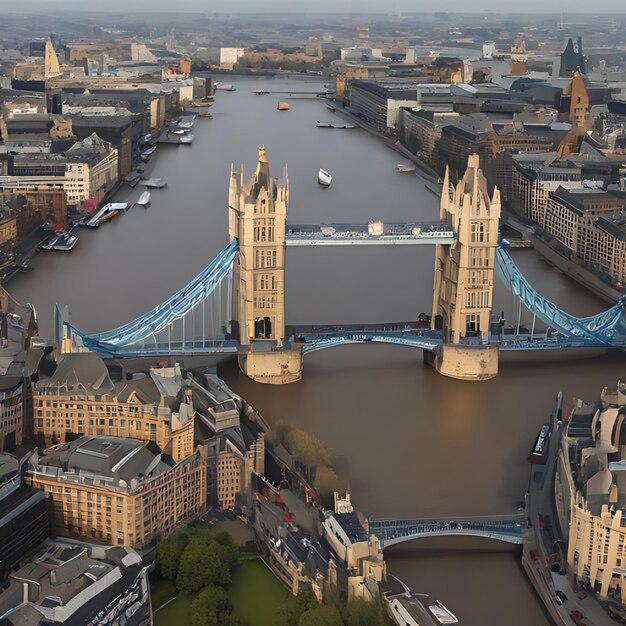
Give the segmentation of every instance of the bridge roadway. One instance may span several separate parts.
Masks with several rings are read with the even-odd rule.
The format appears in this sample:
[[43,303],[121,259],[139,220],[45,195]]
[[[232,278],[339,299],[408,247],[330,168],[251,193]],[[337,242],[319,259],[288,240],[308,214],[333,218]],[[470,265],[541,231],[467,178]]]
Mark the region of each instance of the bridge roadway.
[[515,515],[458,518],[430,519],[404,519],[368,520],[369,532],[375,535],[381,543],[382,548],[403,542],[425,537],[444,536],[475,536],[498,540],[514,544],[522,544],[525,516],[523,512]]
[[414,223],[385,223],[381,232],[376,233],[375,227],[369,224],[339,224],[335,223],[322,225],[286,225],[286,246],[350,245],[406,245],[429,244],[452,244],[455,239],[455,232],[444,222],[416,222]]
[[[381,325],[309,326],[287,327],[289,340],[301,343],[305,355],[317,351],[343,345],[366,343],[384,343],[432,351],[443,342],[438,332],[427,329],[412,328],[407,322]],[[109,358],[142,358],[168,356],[202,356],[235,354],[242,349],[238,341],[231,339],[206,339],[166,341],[149,341],[116,347],[112,345],[106,352],[95,346],[91,348]],[[583,340],[561,336],[530,335],[526,334],[508,335],[492,338],[490,345],[498,345],[501,351],[531,351],[563,349],[598,348],[599,346]],[[467,338],[462,341],[463,345],[480,344],[475,338]],[[267,350],[262,339],[255,343],[255,350]]]

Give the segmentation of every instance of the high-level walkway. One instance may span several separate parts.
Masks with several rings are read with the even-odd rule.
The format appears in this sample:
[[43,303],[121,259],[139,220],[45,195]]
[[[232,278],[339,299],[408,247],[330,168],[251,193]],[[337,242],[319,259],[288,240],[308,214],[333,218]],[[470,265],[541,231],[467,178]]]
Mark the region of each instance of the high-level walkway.
[[368,245],[386,245],[453,244],[455,237],[455,232],[444,222],[416,222],[414,223],[380,223],[381,231],[379,232],[369,224],[337,224],[315,225],[287,225],[285,240],[287,246]]

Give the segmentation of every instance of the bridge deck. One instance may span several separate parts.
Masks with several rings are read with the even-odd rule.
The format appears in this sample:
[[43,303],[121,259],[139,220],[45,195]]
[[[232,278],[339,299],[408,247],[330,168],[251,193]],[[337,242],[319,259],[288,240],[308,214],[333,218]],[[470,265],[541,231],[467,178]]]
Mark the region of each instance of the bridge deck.
[[380,540],[383,547],[406,541],[428,536],[465,535],[477,536],[501,540],[510,543],[521,543],[526,520],[522,513],[508,516],[474,517],[451,519],[415,519],[369,520],[369,531],[375,535]]
[[382,232],[375,234],[372,228],[367,224],[337,224],[315,225],[286,225],[286,245],[290,246],[341,245],[405,245],[428,244],[450,244],[454,242],[455,235],[453,230],[446,224],[442,222],[417,222],[413,223],[385,223]]

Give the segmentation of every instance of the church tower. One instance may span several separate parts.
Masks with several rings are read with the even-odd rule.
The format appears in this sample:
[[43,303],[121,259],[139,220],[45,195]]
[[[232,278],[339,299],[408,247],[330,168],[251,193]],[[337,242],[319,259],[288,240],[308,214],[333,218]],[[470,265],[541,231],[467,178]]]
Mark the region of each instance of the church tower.
[[44,73],[46,78],[49,78],[61,75],[60,68],[58,58],[53,46],[52,42],[49,37],[45,45],[45,62]]

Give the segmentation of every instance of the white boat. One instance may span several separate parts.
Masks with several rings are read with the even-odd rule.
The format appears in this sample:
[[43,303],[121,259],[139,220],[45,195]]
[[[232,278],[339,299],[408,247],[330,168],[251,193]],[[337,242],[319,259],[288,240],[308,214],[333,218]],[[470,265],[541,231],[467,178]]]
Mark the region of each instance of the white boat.
[[215,89],[217,90],[232,91],[230,92],[235,91],[235,87],[231,84],[227,84],[219,83],[219,82],[215,85]]
[[332,177],[330,173],[321,168],[320,169],[318,173],[318,183],[323,186],[330,186],[330,185],[332,181]]
[[399,172],[404,173],[409,173],[414,172],[416,171],[416,167],[412,165],[408,164],[397,164],[395,169]]
[[58,238],[52,247],[53,250],[62,251],[70,251],[74,247],[78,240],[77,236],[65,233]]
[[149,191],[144,191],[140,196],[137,201],[137,204],[145,207],[149,206],[151,199],[151,195]]
[[92,227],[98,227],[101,222],[106,221],[111,217],[128,208],[128,203],[108,203],[92,216],[85,224],[85,226]]

